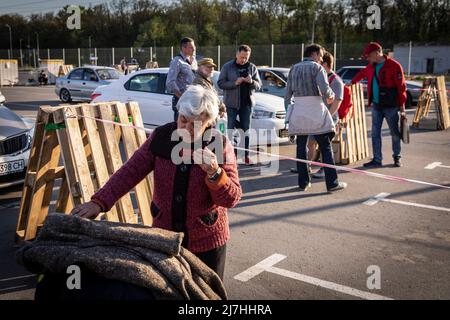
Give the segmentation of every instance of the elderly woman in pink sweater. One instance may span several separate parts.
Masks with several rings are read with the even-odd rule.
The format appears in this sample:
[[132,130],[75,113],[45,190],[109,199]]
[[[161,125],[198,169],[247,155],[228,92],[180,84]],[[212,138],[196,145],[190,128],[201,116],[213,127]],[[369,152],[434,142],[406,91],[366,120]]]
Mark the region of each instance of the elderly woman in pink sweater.
[[212,128],[219,113],[219,101],[216,93],[198,86],[191,86],[178,101],[179,116],[177,122],[169,123],[156,129],[149,138],[119,170],[111,176],[107,183],[92,196],[91,201],[75,207],[71,213],[86,218],[95,218],[102,212],[108,212],[117,201],[150,173],[154,172],[154,192],[151,208],[153,219],[153,227],[184,233],[183,246],[195,254],[223,279],[226,251],[226,243],[230,236],[227,209],[235,206],[241,198],[241,187],[239,181],[235,155],[231,143],[222,135]]

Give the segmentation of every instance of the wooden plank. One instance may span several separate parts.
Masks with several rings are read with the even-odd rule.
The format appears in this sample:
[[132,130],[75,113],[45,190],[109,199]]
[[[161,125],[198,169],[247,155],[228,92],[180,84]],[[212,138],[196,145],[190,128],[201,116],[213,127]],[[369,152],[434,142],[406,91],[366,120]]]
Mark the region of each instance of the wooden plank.
[[[106,151],[106,161],[109,173],[112,174],[119,170],[123,163],[120,154],[119,146],[116,137],[115,125],[99,122],[98,125],[100,135],[105,143],[103,145]],[[129,194],[125,194],[122,198],[118,200],[117,205],[119,221],[124,222],[136,223],[137,220],[132,205],[131,199]],[[110,105],[99,105],[98,107],[101,119],[113,121],[113,118]]]
[[58,116],[63,116],[66,127],[65,132],[67,135],[67,143],[69,147],[69,151],[74,165],[73,170],[75,173],[76,184],[71,184],[71,193],[73,196],[73,202],[75,206],[82,203],[88,202],[94,193],[94,188],[85,151],[78,118],[73,115],[77,115],[77,111],[72,107],[65,107]]
[[[128,112],[132,117],[133,121],[133,125],[144,128],[144,125],[140,110],[139,109],[139,105],[135,102],[128,102],[127,107]],[[147,176],[145,180],[148,190],[149,198],[152,199],[153,197],[153,172]],[[147,133],[143,130],[135,130],[135,132],[138,143],[139,146],[143,145],[147,139]]]
[[369,157],[369,151],[368,136],[367,127],[366,112],[363,87],[361,84],[359,87],[361,100],[362,112],[362,130],[364,145],[364,152],[363,154],[365,159]]
[[448,103],[446,87],[445,78],[444,76],[439,76],[441,77],[437,77],[436,82],[437,95],[438,99],[437,100],[440,116],[441,122],[442,124],[441,129],[444,130],[448,129],[450,126],[450,119]]
[[[140,181],[135,187],[135,193],[142,221],[146,225],[152,225],[152,218],[150,208],[150,203],[149,192],[145,181]],[[135,132],[136,130],[130,127],[120,127],[122,131],[122,135],[124,147],[127,158],[128,159],[132,158],[131,157],[138,148],[138,144]],[[116,103],[115,107],[120,123],[129,123],[127,107],[121,103]]]
[[41,223],[46,211],[48,212],[48,204],[44,202],[51,202],[48,198],[48,192],[46,176],[49,170],[53,169],[58,165],[59,157],[59,148],[57,136],[54,130],[45,131],[41,152],[36,171],[36,178],[33,184],[29,211],[30,213],[28,217],[25,231],[24,240],[30,240],[36,237],[37,227]]
[[355,89],[355,93],[356,111],[357,111],[354,118],[355,122],[355,128],[356,154],[355,152],[356,161],[359,161],[362,157],[361,150],[362,152],[362,146],[361,141],[362,143],[361,128],[360,124],[361,116],[361,109],[360,111],[361,106],[359,92],[359,85],[357,85]]
[[[91,119],[83,118],[84,126],[86,130],[86,138],[88,141],[91,150],[96,150],[91,155],[93,162],[94,170],[96,177],[99,186],[103,186],[109,179],[109,175],[106,164],[105,155],[104,155],[99,133],[97,129],[97,125],[96,121]],[[118,222],[119,220],[117,210],[114,206],[110,211],[106,213],[106,219],[109,221],[113,221]],[[82,115],[89,117],[94,117],[93,106],[89,105],[83,105],[81,108]]]
[[[38,120],[42,118],[40,113],[44,112],[40,109],[39,109],[33,137],[32,146],[30,150],[30,156],[27,169],[24,186],[22,190],[22,195],[21,200],[18,220],[16,228],[16,234],[20,232],[23,237],[25,235],[25,231],[30,212],[30,206],[33,194],[33,186],[37,169],[37,167],[42,150],[44,138],[44,132],[46,123]],[[33,180],[33,184],[28,184],[27,181],[31,181],[29,180]]]
[[[356,114],[354,114],[353,117],[349,118],[348,125],[347,135],[348,141],[348,146],[349,154],[348,152],[349,164],[352,163],[356,162],[355,152],[356,154],[355,135],[355,120]],[[353,103],[355,103],[355,89],[357,85],[353,85],[351,89]]]
[[66,214],[70,213],[73,208],[73,204],[71,200],[70,195],[69,188],[66,176],[64,174],[60,188],[60,189],[56,203],[55,207],[55,211],[59,213],[66,213]]

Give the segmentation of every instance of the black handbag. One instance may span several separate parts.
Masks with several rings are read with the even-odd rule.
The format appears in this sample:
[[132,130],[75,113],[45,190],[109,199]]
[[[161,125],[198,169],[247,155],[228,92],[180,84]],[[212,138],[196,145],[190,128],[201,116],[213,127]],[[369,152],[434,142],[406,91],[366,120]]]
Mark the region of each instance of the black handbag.
[[397,88],[394,88],[380,87],[380,83],[377,76],[375,71],[374,77],[378,84],[379,88],[379,107],[383,108],[398,107],[397,98],[398,94],[397,93]]

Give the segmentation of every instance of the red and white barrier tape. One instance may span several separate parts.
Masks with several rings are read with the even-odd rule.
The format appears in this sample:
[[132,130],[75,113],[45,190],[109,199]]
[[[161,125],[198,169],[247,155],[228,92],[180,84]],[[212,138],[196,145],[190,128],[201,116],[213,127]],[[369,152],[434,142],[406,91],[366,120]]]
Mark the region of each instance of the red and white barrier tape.
[[[306,164],[313,165],[326,168],[330,168],[334,169],[348,172],[377,178],[387,180],[403,183],[410,183],[429,186],[439,188],[450,190],[450,186],[448,186],[432,183],[422,181],[413,179],[405,178],[377,173],[353,168],[326,164],[318,162],[311,161],[275,154],[259,151],[237,147],[235,147],[237,150],[246,151],[257,154],[264,155],[271,157],[277,158],[281,160],[289,160]],[[72,117],[80,119],[84,118],[92,120],[99,122],[106,123],[113,125],[132,128],[138,130],[142,130],[149,133],[153,133],[153,130],[140,127],[133,125],[120,123],[113,121],[95,118],[96,117],[84,116],[77,115]]]
[[[430,89],[432,88],[426,89],[421,88],[413,89],[408,89],[407,87],[407,91],[418,91],[422,92],[422,91],[439,92],[444,92],[449,93],[450,91],[450,90],[442,89]],[[367,84],[363,84],[361,85],[365,88],[368,88],[368,86]]]
[[252,153],[256,153],[262,155],[279,158],[281,160],[289,160],[302,163],[321,167],[334,169],[373,177],[388,180],[404,183],[411,183],[425,185],[440,188],[446,189],[450,189],[450,186],[448,186],[432,183],[411,179],[377,173],[358,169],[347,167],[326,164],[318,162],[301,159],[269,153],[263,152],[262,151],[248,150],[243,148],[235,147],[237,149],[244,151],[248,151]]

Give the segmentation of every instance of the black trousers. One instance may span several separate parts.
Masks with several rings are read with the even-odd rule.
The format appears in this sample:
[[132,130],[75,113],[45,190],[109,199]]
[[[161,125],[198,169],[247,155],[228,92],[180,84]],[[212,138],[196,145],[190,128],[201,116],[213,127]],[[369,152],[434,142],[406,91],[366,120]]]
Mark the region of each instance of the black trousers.
[[221,279],[223,280],[224,274],[226,255],[226,244],[221,247],[205,252],[199,253],[195,253],[196,256],[209,267],[218,274]]
[[174,121],[177,122],[178,116],[179,112],[178,114],[178,109],[176,108],[177,102],[178,104],[179,98],[177,96],[173,95],[172,100],[172,109],[174,113]]

